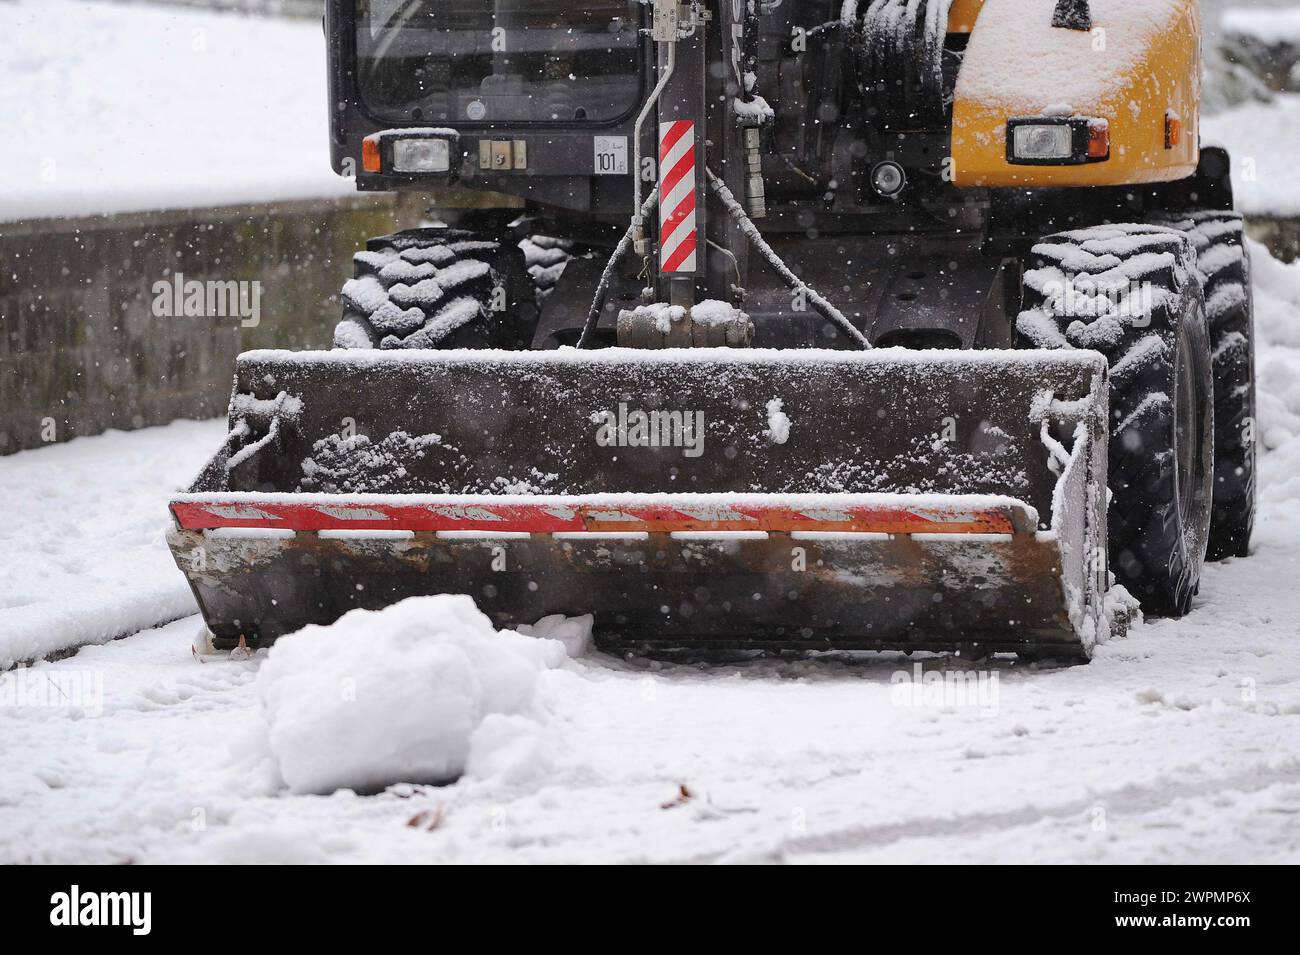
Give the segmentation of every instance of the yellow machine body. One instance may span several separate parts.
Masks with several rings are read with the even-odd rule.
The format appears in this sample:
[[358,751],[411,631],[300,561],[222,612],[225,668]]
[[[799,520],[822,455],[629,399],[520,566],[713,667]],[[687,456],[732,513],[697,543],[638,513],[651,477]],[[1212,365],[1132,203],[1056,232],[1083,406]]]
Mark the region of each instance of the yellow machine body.
[[[1124,0],[1091,0],[1092,29],[1078,30],[1050,26],[1056,0],[956,0],[950,11],[949,31],[971,33],[955,90],[951,147],[954,181],[959,187],[1024,187],[1099,186],[1165,182],[1194,174],[1199,156],[1200,18],[1197,0],[1158,0],[1137,4]],[[1074,165],[1019,165],[1007,160],[1007,123],[1011,119],[1063,113],[1108,121],[1111,153],[1105,161]],[[1168,132],[1177,127],[1177,142],[1169,142]]]

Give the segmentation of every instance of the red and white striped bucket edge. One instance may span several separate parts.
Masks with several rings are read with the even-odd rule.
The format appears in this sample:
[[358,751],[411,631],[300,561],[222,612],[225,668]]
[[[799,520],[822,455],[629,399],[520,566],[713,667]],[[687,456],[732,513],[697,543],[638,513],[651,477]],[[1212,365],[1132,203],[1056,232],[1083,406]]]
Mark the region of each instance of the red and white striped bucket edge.
[[297,531],[387,529],[422,531],[501,531],[549,534],[559,532],[796,531],[957,534],[1009,534],[1033,529],[1037,516],[1022,502],[995,504],[986,501],[952,502],[946,505],[908,501],[905,495],[890,501],[853,501],[830,505],[812,500],[805,504],[790,500],[665,500],[652,503],[614,497],[596,502],[558,496],[529,501],[498,502],[489,497],[466,497],[423,501],[416,499],[353,501],[287,501],[264,495],[173,499],[170,507],[180,528],[188,530],[227,528],[274,528]]

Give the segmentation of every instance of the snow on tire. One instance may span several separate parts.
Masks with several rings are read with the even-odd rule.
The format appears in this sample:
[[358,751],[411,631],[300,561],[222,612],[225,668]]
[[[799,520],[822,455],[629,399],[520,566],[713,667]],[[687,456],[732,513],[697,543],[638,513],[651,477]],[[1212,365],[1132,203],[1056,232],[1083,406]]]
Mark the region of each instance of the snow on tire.
[[1165,213],[1156,222],[1185,232],[1197,248],[1197,275],[1203,291],[1214,369],[1215,419],[1215,461],[1214,494],[1207,560],[1246,555],[1253,529],[1256,507],[1257,479],[1255,355],[1253,311],[1249,256],[1245,246],[1242,215],[1227,210],[1195,210],[1184,213]]
[[424,227],[369,240],[366,250],[354,255],[354,276],[342,289],[343,317],[335,331],[334,346],[342,349],[475,348],[523,349],[530,347],[537,320],[534,288],[525,270],[523,252],[508,243],[463,230]]
[[1106,356],[1110,365],[1109,544],[1111,570],[1149,612],[1176,616],[1187,612],[1198,587],[1208,538],[1213,472],[1213,417],[1211,353],[1201,289],[1195,274],[1195,248],[1183,232],[1151,225],[1106,225],[1048,236],[1033,247],[1024,278],[1023,310],[1016,321],[1022,344],[1029,347],[1094,349]]

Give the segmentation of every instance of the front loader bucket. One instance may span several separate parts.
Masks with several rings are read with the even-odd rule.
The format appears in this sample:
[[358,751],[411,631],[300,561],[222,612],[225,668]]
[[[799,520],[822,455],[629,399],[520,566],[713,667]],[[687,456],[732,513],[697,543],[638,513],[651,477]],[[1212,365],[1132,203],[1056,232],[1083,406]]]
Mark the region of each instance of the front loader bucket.
[[239,357],[228,438],[189,492],[174,499],[171,545],[217,641],[263,643],[310,623],[329,623],[353,607],[378,608],[419,593],[468,593],[500,628],[559,614],[594,613],[599,642],[630,647],[915,649],[1049,652],[1080,657],[1104,636],[1106,364],[1093,352],[812,351],[568,349],[548,352],[252,352]]

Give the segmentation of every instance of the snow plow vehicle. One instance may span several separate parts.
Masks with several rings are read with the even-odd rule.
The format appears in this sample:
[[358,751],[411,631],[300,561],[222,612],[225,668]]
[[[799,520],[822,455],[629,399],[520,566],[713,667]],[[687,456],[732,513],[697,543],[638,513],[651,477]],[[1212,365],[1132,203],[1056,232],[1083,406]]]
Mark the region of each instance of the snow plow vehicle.
[[928,650],[1085,660],[1140,607],[1167,616],[1189,611],[1204,560],[1246,554],[1254,515],[1253,352],[1248,262],[1224,149],[1199,144],[1200,20],[1195,0],[589,0],[327,0],[333,167],[363,190],[418,190],[430,196],[432,225],[373,239],[356,257],[331,351],[250,351],[237,360],[228,437],[189,491],[173,498],[170,543],[218,646],[264,644],[304,626],[424,593],[469,593],[500,628],[559,614],[594,613],[596,640],[607,647]]

